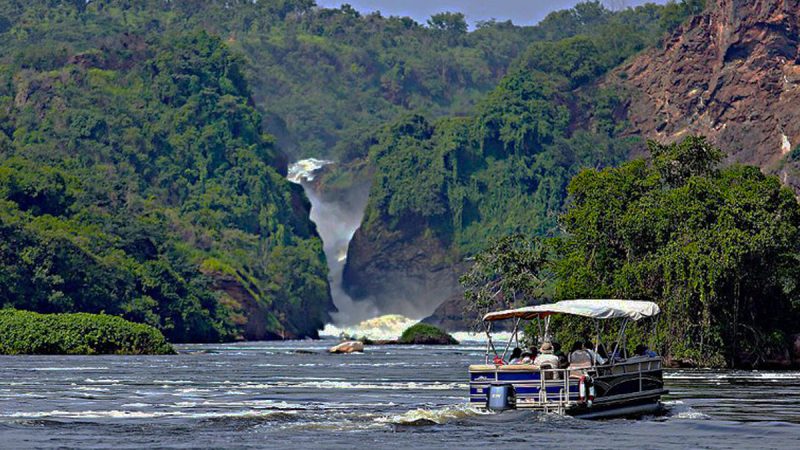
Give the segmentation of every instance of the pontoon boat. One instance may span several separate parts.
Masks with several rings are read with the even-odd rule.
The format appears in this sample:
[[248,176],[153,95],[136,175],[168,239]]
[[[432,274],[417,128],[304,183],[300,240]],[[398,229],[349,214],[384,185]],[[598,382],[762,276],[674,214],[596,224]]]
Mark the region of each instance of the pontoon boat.
[[[661,408],[660,397],[669,392],[663,388],[662,371],[662,358],[653,354],[629,355],[625,343],[626,329],[629,323],[656,317],[661,309],[654,303],[645,301],[623,300],[568,300],[550,304],[545,304],[489,313],[483,319],[488,338],[485,364],[470,365],[470,405],[494,410],[513,409],[529,409],[584,418],[601,418],[617,416],[635,416],[658,412]],[[538,326],[537,345],[553,339],[549,329],[551,316],[560,314],[578,316],[593,319],[595,327],[594,347],[591,358],[582,362],[565,363],[566,367],[551,367],[544,364],[523,363],[509,364],[507,359],[512,343],[518,346],[521,321],[537,320]],[[513,320],[513,332],[501,355],[492,341],[492,324],[500,320]],[[621,320],[613,350],[605,359],[594,356],[602,352],[601,338],[606,322],[613,319]]]

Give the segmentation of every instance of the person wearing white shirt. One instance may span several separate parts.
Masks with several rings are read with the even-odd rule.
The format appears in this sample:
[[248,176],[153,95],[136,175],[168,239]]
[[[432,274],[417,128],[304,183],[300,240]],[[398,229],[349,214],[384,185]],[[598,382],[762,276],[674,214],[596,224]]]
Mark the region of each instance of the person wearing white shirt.
[[559,358],[553,354],[553,345],[549,342],[544,342],[541,347],[539,353],[536,357],[534,361],[534,365],[541,367],[544,365],[550,366],[552,368],[559,368]]

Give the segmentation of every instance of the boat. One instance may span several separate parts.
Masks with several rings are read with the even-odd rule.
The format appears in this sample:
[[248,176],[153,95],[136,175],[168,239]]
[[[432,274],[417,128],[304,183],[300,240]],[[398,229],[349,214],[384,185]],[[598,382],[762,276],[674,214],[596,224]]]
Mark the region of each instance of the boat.
[[[655,321],[660,311],[658,305],[649,301],[594,299],[576,299],[487,313],[482,319],[487,336],[486,356],[484,364],[469,365],[470,405],[479,409],[500,411],[510,409],[525,409],[589,419],[655,414],[662,410],[661,397],[668,393],[663,384],[662,371],[663,359],[650,351],[636,356],[626,348],[626,330],[631,323],[649,319],[654,333]],[[520,324],[535,320],[538,344],[551,343],[550,318],[557,315],[567,315],[592,319],[595,331],[594,348],[581,362],[576,356],[566,367],[533,362],[510,364],[508,360],[509,350],[514,342],[519,346]],[[501,353],[495,346],[492,337],[492,325],[501,320],[513,320],[512,333]],[[597,357],[603,348],[600,342],[608,321],[619,321],[614,329],[616,338],[612,351],[607,358]]]

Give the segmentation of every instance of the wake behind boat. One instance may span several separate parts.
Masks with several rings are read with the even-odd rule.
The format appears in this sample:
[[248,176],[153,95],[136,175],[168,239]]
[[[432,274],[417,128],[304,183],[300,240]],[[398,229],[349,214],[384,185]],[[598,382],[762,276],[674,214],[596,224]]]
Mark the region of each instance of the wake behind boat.
[[[631,322],[655,318],[661,310],[652,302],[628,300],[569,300],[555,303],[489,313],[483,319],[488,339],[485,364],[470,365],[470,404],[481,409],[501,410],[510,409],[530,409],[591,419],[621,416],[633,416],[657,412],[661,409],[660,397],[669,392],[663,388],[662,358],[645,348],[630,356],[626,344],[626,329]],[[555,355],[549,319],[554,315],[569,315],[593,319],[596,331],[593,348],[576,348],[564,359]],[[537,356],[516,354],[509,358],[509,350],[514,341],[519,349],[520,322],[535,320],[538,324],[541,353]],[[492,323],[501,320],[514,320],[513,333],[500,354],[492,341]],[[621,320],[613,352],[607,358],[603,357],[602,334],[606,320]]]

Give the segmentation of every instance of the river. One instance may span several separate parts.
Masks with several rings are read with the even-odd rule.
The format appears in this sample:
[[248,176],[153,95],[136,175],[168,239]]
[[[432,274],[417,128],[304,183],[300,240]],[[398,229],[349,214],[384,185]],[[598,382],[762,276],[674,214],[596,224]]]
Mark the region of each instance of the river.
[[0,448],[140,448],[144,447],[193,448],[376,448],[421,447],[456,448],[498,447],[525,448],[536,446],[583,448],[796,448],[800,434],[800,372],[670,371],[664,376],[670,393],[665,402],[669,410],[665,416],[631,420],[588,421],[520,411],[485,415],[466,408],[466,366],[482,360],[481,344],[440,347],[368,347],[364,354],[331,355],[324,352],[332,341],[296,341],[179,346],[178,356],[0,356]]

